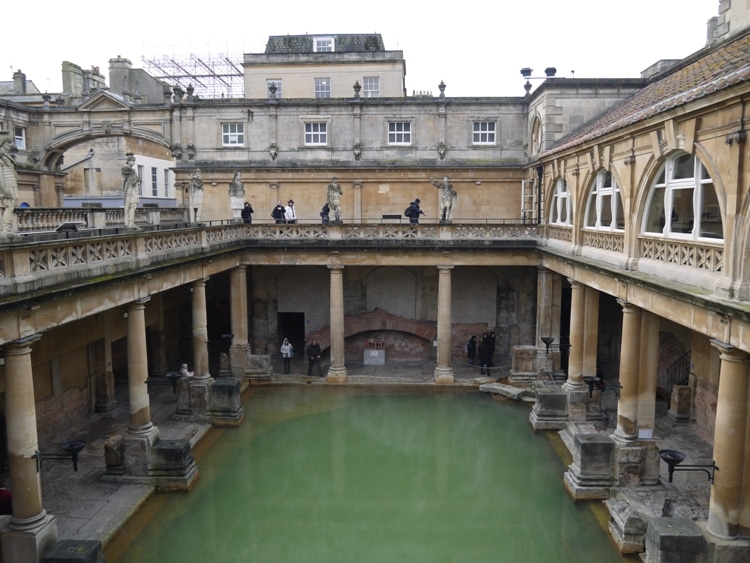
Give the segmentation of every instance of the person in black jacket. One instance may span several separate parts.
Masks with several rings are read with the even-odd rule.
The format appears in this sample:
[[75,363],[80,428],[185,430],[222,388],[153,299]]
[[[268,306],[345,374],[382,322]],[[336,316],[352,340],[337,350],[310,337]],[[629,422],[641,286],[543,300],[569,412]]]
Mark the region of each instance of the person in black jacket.
[[248,224],[252,223],[252,215],[254,211],[250,203],[245,201],[243,208],[241,212],[241,216],[244,223]]
[[411,224],[419,224],[419,215],[426,215],[420,208],[420,200],[418,198],[411,202],[408,209],[409,213],[407,215],[409,219]]
[[272,211],[271,216],[275,219],[275,223],[280,224],[286,223],[285,216],[286,208],[282,205],[281,200],[278,200],[276,205]]
[[317,341],[313,339],[307,347],[306,349],[306,353],[308,357],[308,370],[307,375],[311,376],[314,364],[317,368],[318,376],[323,376],[320,363],[321,352],[321,348]]
[[477,339],[475,335],[472,335],[466,346],[467,357],[469,360],[470,365],[474,365],[475,360],[477,351]]

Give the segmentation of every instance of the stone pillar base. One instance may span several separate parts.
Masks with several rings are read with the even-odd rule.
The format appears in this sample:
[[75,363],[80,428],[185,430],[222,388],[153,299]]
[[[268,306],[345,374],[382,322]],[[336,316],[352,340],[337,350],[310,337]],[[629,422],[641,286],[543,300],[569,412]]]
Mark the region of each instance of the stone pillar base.
[[62,540],[50,549],[45,552],[40,563],[73,563],[77,562],[86,563],[104,563],[105,561],[103,553],[102,542],[93,540]]
[[567,425],[568,419],[568,397],[562,390],[555,386],[549,386],[537,385],[535,389],[536,395],[536,401],[529,416],[530,423],[534,431],[549,430],[562,430]]
[[342,384],[347,382],[347,373],[345,367],[336,368],[330,367],[327,375],[326,376],[326,382],[329,383]]
[[190,442],[186,440],[158,440],[151,450],[151,462],[149,466],[149,477],[156,488],[163,491],[189,491],[197,480],[199,475],[195,461],[191,453]]
[[628,443],[622,443],[616,442],[616,452],[615,467],[617,482],[619,487],[655,485],[659,483],[659,467],[660,459],[658,449],[653,440],[640,440]]
[[618,549],[621,554],[632,553],[640,553],[644,551],[644,545],[647,522],[630,506],[625,503],[617,501],[610,500],[605,502],[609,510],[610,515],[609,528],[610,533]]
[[200,419],[206,418],[208,412],[210,403],[210,387],[214,380],[213,378],[182,377],[178,380],[176,385],[177,391],[177,413],[180,414],[192,415]]
[[14,529],[13,524],[2,532],[0,542],[2,550],[2,561],[9,562],[33,562],[40,561],[44,552],[58,542],[57,524],[54,516],[43,513],[41,518],[24,530]]
[[577,385],[566,382],[562,387],[563,391],[568,395],[568,412],[569,420],[577,422],[582,422],[587,420],[589,398],[587,385]]
[[575,501],[601,499],[608,499],[610,495],[610,489],[614,484],[614,466],[615,444],[610,438],[597,434],[577,434],[574,439],[573,462],[564,476],[564,487]]
[[688,386],[675,385],[670,396],[670,405],[667,414],[676,422],[689,422],[691,417],[692,401],[692,389]]
[[270,355],[264,355],[248,354],[242,377],[251,382],[249,383],[270,381],[273,371]]
[[209,419],[212,424],[219,426],[239,426],[244,419],[245,414],[241,399],[241,387],[240,380],[234,377],[223,377],[214,380],[210,387],[210,402]]
[[434,383],[440,385],[451,385],[455,382],[453,370],[451,367],[437,367],[434,371]]
[[147,477],[149,474],[149,469],[151,462],[151,449],[157,441],[159,437],[159,432],[157,426],[152,426],[149,430],[139,434],[135,434],[127,433],[123,435],[121,445],[122,448],[121,453],[122,474],[135,477]]
[[[662,518],[649,519],[645,541],[645,556],[641,556],[644,563],[678,562],[683,563],[708,563],[708,545],[700,529],[692,520],[685,518]],[[721,561],[730,561],[725,559]]]

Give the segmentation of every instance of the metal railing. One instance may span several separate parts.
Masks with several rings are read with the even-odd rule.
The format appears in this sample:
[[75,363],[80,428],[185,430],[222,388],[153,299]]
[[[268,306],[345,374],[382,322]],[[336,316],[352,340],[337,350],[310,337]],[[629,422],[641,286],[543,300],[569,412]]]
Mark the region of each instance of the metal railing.
[[672,363],[666,371],[667,389],[670,395],[671,395],[674,385],[686,385],[689,381],[691,362],[691,352],[688,351]]

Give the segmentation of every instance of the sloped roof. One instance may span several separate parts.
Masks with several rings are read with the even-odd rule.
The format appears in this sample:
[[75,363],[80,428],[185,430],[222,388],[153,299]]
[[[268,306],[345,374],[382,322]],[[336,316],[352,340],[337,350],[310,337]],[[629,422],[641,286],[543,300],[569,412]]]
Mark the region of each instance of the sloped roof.
[[312,35],[300,35],[270,36],[265,50],[265,54],[278,53],[294,54],[305,53],[313,53],[313,39],[317,37],[332,37],[335,41],[335,52],[352,52],[385,51],[384,43],[380,34],[347,34],[343,35],[331,34],[316,34]]
[[681,66],[661,79],[654,82],[564,138],[541,156],[547,156],[592,140],[619,129],[639,122],[685,103],[704,97],[750,79],[750,32],[740,37],[712,49],[694,60],[690,57]]

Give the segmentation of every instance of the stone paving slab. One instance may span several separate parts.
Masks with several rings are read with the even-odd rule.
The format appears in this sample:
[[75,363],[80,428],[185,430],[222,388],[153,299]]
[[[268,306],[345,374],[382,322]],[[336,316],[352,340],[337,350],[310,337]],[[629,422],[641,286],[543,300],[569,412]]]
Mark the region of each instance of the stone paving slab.
[[486,383],[479,386],[479,391],[482,392],[501,395],[512,399],[517,400],[525,396],[529,393],[528,389],[521,388],[499,383]]

